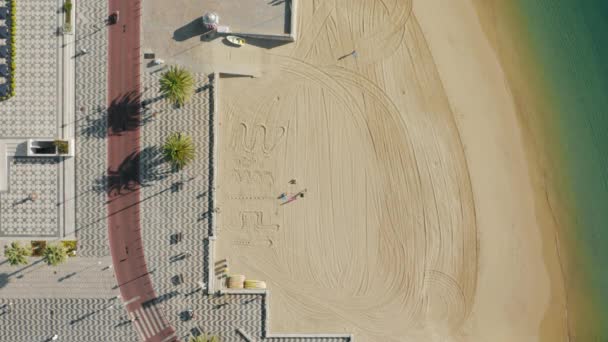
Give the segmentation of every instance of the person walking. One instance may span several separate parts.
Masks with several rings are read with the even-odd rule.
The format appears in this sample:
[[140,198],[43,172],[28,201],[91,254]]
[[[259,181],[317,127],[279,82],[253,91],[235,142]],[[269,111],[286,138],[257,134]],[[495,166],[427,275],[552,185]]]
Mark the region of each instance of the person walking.
[[338,58],[339,61],[350,56],[354,57],[355,58],[359,57],[358,56],[358,54],[356,50],[353,50],[353,51],[349,53]]

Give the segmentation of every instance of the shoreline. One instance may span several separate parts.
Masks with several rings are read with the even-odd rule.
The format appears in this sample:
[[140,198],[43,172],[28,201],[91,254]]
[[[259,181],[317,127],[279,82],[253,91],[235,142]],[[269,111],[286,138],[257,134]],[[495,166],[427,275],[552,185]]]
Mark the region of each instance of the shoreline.
[[[505,243],[518,244],[519,249],[512,255],[501,256],[517,258],[523,255],[526,260],[520,260],[520,267],[533,269],[520,279],[520,289],[511,289],[514,300],[518,297],[527,297],[519,291],[529,292],[529,305],[520,307],[520,314],[532,320],[538,319],[538,327],[519,322],[519,318],[506,314],[504,318],[512,320],[513,333],[527,332],[523,334],[544,341],[565,341],[569,334],[568,321],[567,294],[565,290],[561,259],[566,252],[559,247],[554,214],[546,188],[542,159],[539,163],[534,132],[522,119],[527,99],[522,99],[514,89],[524,92],[529,88],[525,84],[515,83],[520,87],[514,87],[513,75],[518,65],[505,65],[504,59],[523,56],[506,56],[505,51],[515,51],[504,45],[506,27],[494,10],[488,2],[475,2],[473,18],[465,19],[471,13],[465,4],[453,4],[450,9],[436,8],[429,11],[429,17],[437,16],[445,11],[458,18],[451,21],[449,17],[437,20],[445,25],[454,24],[451,29],[426,26],[430,34],[437,30],[437,41],[445,34],[445,29],[467,37],[449,37],[458,43],[453,45],[468,48],[463,51],[450,51],[450,41],[436,42],[433,52],[453,106],[461,109],[457,119],[465,143],[478,210],[482,217],[484,212],[493,212],[494,217],[486,220],[501,225],[500,215],[510,210],[513,215],[527,216],[527,220],[520,219],[519,223],[527,226],[522,232],[514,231],[512,236],[505,236]],[[487,175],[497,182],[512,182],[512,188],[502,193],[503,201],[496,201],[486,192],[495,185],[481,184],[485,174],[497,171],[492,164],[511,169],[507,174]],[[480,240],[480,251],[496,243],[495,239],[503,233],[479,222],[480,235],[485,236],[484,231],[495,236]],[[486,106],[482,108],[483,99],[474,101],[465,99],[473,93],[488,99]],[[496,279],[480,272],[478,281],[482,283],[492,282]],[[539,295],[546,291],[549,295],[544,301],[535,298],[535,292]],[[459,61],[454,61],[458,52],[471,55]],[[532,242],[517,241],[519,234],[525,234]],[[525,311],[525,307],[532,309],[542,308],[542,312],[531,314]],[[489,158],[492,153],[506,153],[505,158]],[[516,224],[517,219],[506,216],[501,219]],[[504,268],[498,272],[519,272],[515,267],[511,270]],[[505,291],[510,289],[495,283],[493,290],[501,288]],[[543,265],[526,265],[535,263],[539,259]],[[477,31],[482,31],[483,38],[479,36]],[[498,308],[509,305],[503,302]],[[533,249],[542,253],[537,256]],[[494,205],[485,205],[490,200]],[[501,278],[497,272],[493,277]],[[481,263],[484,258],[481,252]],[[469,64],[476,61],[476,65]]]
[[[590,278],[590,262],[586,252],[576,241],[575,232],[567,230],[572,227],[583,229],[576,224],[576,199],[571,190],[573,181],[568,169],[572,167],[558,147],[565,143],[559,135],[559,128],[554,117],[559,111],[559,100],[542,71],[543,67],[539,51],[542,47],[534,46],[532,40],[524,38],[529,36],[530,28],[523,17],[523,8],[518,8],[517,4],[506,5],[476,0],[475,4],[484,30],[498,57],[507,77],[509,86],[516,104],[518,119],[523,129],[527,156],[530,167],[530,172],[536,191],[536,205],[544,215],[539,218],[545,235],[546,249],[551,248],[550,241],[552,235],[554,242],[560,276],[555,278],[562,281],[559,287],[564,296],[565,320],[569,338],[599,336],[599,315],[587,293],[592,286]],[[557,340],[551,335],[552,329],[546,319],[543,325],[543,341],[552,341]]]

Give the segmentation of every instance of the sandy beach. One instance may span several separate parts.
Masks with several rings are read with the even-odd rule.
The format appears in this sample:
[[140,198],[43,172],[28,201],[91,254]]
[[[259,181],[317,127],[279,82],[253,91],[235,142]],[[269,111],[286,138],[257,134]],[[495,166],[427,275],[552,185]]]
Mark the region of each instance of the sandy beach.
[[[237,52],[210,42],[208,55],[227,64],[233,59],[250,63],[262,74],[257,78],[223,77],[220,82],[219,132],[218,233],[216,260],[227,259],[230,273],[266,281],[271,292],[270,330],[274,332],[327,333],[353,333],[358,341],[563,341],[567,335],[566,310],[554,233],[550,229],[547,205],[542,203],[516,107],[498,56],[484,33],[472,3],[465,1],[304,1],[299,4],[298,42],[269,50],[246,46]],[[304,196],[285,204],[278,198],[283,192],[288,197],[305,190]]]

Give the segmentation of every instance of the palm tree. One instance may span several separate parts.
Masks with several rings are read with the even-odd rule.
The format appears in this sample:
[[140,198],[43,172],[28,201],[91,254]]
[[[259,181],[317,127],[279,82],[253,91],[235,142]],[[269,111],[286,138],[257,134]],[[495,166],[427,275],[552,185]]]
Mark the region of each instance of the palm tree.
[[57,244],[53,245],[50,245],[46,247],[43,253],[43,257],[47,264],[52,266],[56,266],[64,262],[67,258],[67,250],[62,245]]
[[212,335],[214,336],[200,335],[199,336],[195,336],[190,338],[189,342],[220,342],[219,336]]
[[194,88],[194,79],[190,72],[183,68],[175,66],[171,66],[168,71],[164,72],[160,80],[161,93],[176,105],[181,106],[189,99],[193,92]]
[[5,246],[4,251],[4,255],[7,259],[10,265],[24,265],[28,263],[27,257],[31,255],[31,250],[27,248],[23,247],[17,242],[12,242],[9,246]]
[[181,133],[172,133],[163,146],[163,154],[166,160],[170,162],[173,166],[179,170],[194,159],[195,153],[194,145],[191,136]]

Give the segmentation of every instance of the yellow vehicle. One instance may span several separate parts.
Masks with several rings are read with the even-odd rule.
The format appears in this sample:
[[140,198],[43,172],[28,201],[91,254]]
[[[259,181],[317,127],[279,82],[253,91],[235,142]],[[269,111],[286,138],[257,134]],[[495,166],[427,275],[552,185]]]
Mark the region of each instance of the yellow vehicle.
[[231,43],[237,46],[241,46],[245,44],[246,43],[245,39],[244,39],[240,37],[230,35],[225,38]]

